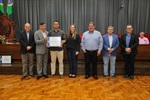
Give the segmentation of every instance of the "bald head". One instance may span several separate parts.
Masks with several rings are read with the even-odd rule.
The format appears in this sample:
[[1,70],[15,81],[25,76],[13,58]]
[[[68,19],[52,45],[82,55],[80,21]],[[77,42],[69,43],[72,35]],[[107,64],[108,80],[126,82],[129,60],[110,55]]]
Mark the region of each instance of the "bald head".
[[31,25],[29,23],[25,23],[24,28],[26,32],[29,32],[31,29]]

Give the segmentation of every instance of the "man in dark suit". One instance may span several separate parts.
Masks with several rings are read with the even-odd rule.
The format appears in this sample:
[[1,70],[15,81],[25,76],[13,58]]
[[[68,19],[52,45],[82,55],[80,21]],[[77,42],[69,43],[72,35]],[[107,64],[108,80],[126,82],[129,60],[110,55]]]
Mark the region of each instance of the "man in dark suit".
[[126,33],[121,36],[120,43],[121,49],[121,53],[123,56],[125,65],[125,69],[126,75],[125,74],[124,78],[130,77],[131,81],[132,80],[135,78],[133,77],[134,73],[134,63],[136,55],[138,51],[137,52],[137,48],[139,44],[139,40],[137,35],[132,32],[133,30],[132,25],[127,25],[126,30],[127,33]]
[[20,33],[20,42],[21,46],[20,47],[20,51],[22,59],[23,67],[22,71],[23,75],[21,79],[22,80],[23,80],[27,77],[28,71],[27,72],[28,63],[29,61],[29,75],[32,77],[34,77],[33,72],[33,63],[34,59],[35,47],[34,34],[31,30],[31,25],[28,23],[26,23],[24,29],[25,30]]

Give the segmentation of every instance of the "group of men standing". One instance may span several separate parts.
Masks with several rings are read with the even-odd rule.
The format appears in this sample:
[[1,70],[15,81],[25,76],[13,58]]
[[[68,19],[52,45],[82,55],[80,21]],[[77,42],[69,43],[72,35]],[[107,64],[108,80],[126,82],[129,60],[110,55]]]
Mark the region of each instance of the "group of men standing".
[[[61,37],[62,42],[62,46],[64,42],[65,44],[65,32],[60,29],[59,28],[59,23],[60,22],[56,21],[53,23],[54,29],[50,31],[51,32],[46,31],[46,24],[44,23],[40,23],[39,30],[37,30],[34,34],[31,30],[31,27],[29,23],[26,23],[25,26],[24,31],[20,33],[20,38],[21,50],[21,54],[23,66],[23,71],[22,69],[23,75],[24,76],[20,79],[22,80],[26,78],[28,73],[27,68],[28,62],[29,64],[29,76],[34,77],[33,71],[33,67],[34,55],[36,53],[37,71],[38,77],[37,75],[37,80],[41,78],[42,76],[46,78],[48,78],[47,70],[48,54],[49,49],[50,49],[51,59],[51,76],[52,78],[55,74],[56,66],[56,60],[58,57],[59,65],[59,73],[61,78],[63,78],[63,71],[64,67],[63,62],[63,47],[49,47],[47,44],[48,36],[57,36]],[[30,56],[31,55],[33,56]]]
[[[103,67],[104,69],[104,73],[103,77],[105,78],[109,75],[108,70],[109,60],[110,62],[110,76],[114,77],[115,78],[116,77],[115,72],[116,51],[119,45],[120,45],[121,49],[121,55],[122,53],[124,59],[125,69],[126,74],[125,74],[124,78],[128,77],[133,80],[134,79],[133,74],[134,76],[134,63],[135,57],[137,53],[137,47],[139,44],[139,40],[137,35],[133,33],[133,29],[131,25],[127,25],[126,29],[126,33],[122,35],[120,39],[114,33],[113,35],[114,27],[110,25],[107,29],[107,33],[103,37],[99,31],[95,30],[95,26],[93,22],[88,23],[88,31],[84,32],[81,41],[81,49],[82,49],[84,53],[85,65],[85,79],[89,78],[91,74],[91,63],[92,65],[92,76],[96,79],[98,79],[97,72],[97,66],[98,56],[102,53],[104,65]],[[21,54],[23,66],[23,77],[20,79],[22,80],[26,78],[28,74],[27,67],[29,62],[29,75],[34,78],[33,69],[34,53],[36,52],[37,71],[38,77],[37,75],[37,80],[41,78],[43,76],[46,78],[48,78],[47,72],[48,52],[50,49],[51,63],[51,76],[52,78],[55,74],[56,70],[56,60],[58,57],[59,67],[59,73],[61,78],[63,78],[64,71],[63,58],[63,46],[57,47],[49,47],[47,44],[48,36],[53,37],[57,36],[61,37],[62,42],[61,40],[62,45],[67,42],[66,41],[66,37],[65,32],[60,29],[59,28],[59,22],[57,21],[56,20],[53,24],[53,29],[49,32],[46,31],[46,24],[44,23],[40,23],[39,30],[34,33],[31,31],[31,27],[29,23],[26,23],[25,26],[24,31],[20,33]]]

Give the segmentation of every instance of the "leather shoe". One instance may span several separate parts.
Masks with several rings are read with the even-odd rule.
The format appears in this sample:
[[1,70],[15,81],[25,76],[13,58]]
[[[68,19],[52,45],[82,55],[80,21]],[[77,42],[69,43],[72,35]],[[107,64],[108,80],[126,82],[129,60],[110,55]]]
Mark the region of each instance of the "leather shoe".
[[112,75],[111,77],[116,78],[116,75]]
[[126,74],[124,77],[124,78],[128,78],[130,76]]
[[85,75],[85,79],[88,79],[90,76],[91,75]]
[[108,75],[103,75],[103,78],[106,78],[107,76]]
[[43,75],[43,77],[48,78],[48,77],[47,73],[46,75]]
[[98,77],[97,75],[93,75],[93,76],[97,81]]
[[72,78],[75,78],[77,76],[74,74],[73,73]]
[[37,76],[37,80],[38,80],[43,76]]
[[62,75],[60,75],[61,80],[63,78],[65,77]]
[[129,77],[131,78],[129,79],[134,80],[134,77],[132,76]]
[[22,76],[21,80],[23,80],[28,76]]
[[33,78],[35,76],[33,75],[28,75]]
[[54,77],[54,74],[53,74],[49,76],[51,77],[50,78]]

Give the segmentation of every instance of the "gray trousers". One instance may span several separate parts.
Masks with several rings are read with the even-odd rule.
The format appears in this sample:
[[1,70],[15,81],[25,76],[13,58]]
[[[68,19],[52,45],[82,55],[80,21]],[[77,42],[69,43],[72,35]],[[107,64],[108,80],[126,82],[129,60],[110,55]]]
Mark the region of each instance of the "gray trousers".
[[27,53],[25,54],[21,54],[23,67],[22,71],[23,75],[23,76],[27,76],[28,73],[27,68],[29,65],[29,75],[33,75],[33,65],[34,57],[34,53]]
[[115,73],[115,66],[116,56],[103,56],[104,67],[103,65],[104,69],[102,70],[104,71],[104,75],[108,75],[108,69],[109,59],[110,61],[110,74],[112,77]]
[[48,57],[48,53],[44,53],[46,54],[36,54],[37,60],[37,72],[38,76],[47,75],[47,65]]

